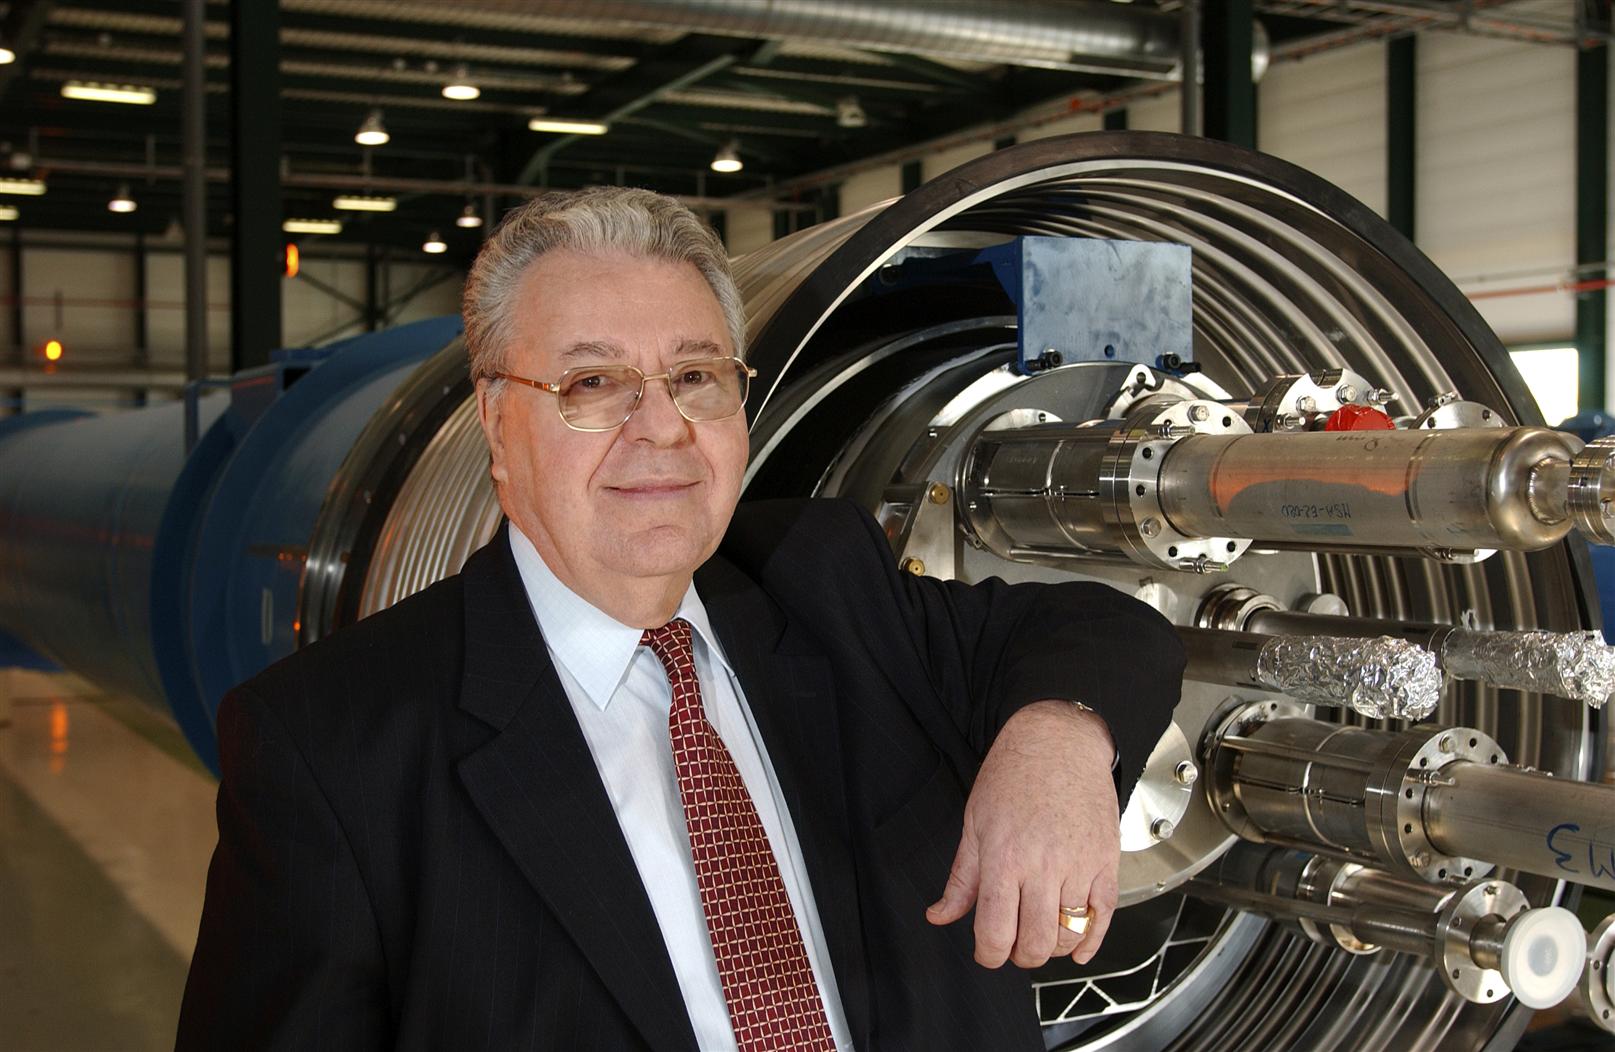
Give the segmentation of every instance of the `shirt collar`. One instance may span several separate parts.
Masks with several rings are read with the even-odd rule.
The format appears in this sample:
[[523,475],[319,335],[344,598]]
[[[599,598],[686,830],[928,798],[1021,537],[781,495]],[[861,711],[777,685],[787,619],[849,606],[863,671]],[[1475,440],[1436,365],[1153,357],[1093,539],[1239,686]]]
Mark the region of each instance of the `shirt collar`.
[[[511,522],[508,533],[511,550],[531,606],[552,658],[564,667],[595,706],[605,710],[632,663],[643,631],[621,623],[586,601],[561,582],[539,554],[530,540]],[[674,616],[690,622],[698,648],[702,646],[727,671],[732,673],[692,580]]]

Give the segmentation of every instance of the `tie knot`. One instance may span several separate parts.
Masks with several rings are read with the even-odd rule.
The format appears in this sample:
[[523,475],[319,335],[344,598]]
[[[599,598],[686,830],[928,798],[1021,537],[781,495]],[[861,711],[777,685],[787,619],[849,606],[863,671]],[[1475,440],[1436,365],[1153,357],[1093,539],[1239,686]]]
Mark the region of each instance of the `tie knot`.
[[665,667],[671,669],[675,664],[693,661],[692,628],[689,622],[681,618],[677,618],[658,628],[644,630],[640,644],[650,647]]

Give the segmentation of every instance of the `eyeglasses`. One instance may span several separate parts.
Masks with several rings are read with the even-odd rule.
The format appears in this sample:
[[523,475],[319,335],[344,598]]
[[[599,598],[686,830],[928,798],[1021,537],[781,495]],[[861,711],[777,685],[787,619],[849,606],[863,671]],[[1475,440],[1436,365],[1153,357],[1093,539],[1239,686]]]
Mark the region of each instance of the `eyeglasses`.
[[611,431],[625,424],[641,403],[646,382],[665,379],[676,409],[689,422],[705,422],[729,418],[741,410],[756,372],[737,357],[712,357],[676,363],[664,374],[648,375],[631,365],[589,365],[566,370],[554,384],[503,373],[493,373],[493,378],[511,381],[557,395],[560,417],[572,429],[584,432]]

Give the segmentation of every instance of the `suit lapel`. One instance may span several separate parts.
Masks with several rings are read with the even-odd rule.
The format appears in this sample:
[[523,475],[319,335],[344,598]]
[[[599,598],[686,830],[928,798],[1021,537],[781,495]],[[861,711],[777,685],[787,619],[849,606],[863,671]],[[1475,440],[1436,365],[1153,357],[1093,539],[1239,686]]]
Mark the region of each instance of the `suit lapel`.
[[589,750],[539,633],[502,527],[492,543],[472,557],[465,569],[465,654],[460,706],[496,729],[499,733],[457,765],[463,784],[485,819],[649,1044],[656,1049],[694,1050],[695,1040],[678,984],[644,888]]
[[721,557],[715,557],[696,573],[696,587],[727,658],[736,673],[778,779],[801,846],[854,1046],[870,1048],[869,985],[847,818],[835,686],[829,662],[803,630],[787,622],[777,605],[752,581]]

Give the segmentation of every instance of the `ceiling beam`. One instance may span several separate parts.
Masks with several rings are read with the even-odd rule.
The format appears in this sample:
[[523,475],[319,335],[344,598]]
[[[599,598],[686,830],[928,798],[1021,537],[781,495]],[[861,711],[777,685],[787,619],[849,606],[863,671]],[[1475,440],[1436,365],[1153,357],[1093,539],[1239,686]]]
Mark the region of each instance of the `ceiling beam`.
[[[711,36],[691,35],[662,48],[622,73],[604,80],[575,102],[578,111],[569,114],[609,123],[635,113],[655,103],[666,93],[688,87],[739,61],[755,61],[760,50],[776,48],[772,43]],[[520,171],[516,182],[527,184],[540,180],[550,158],[577,140],[578,136],[563,135],[548,142],[535,151]]]

